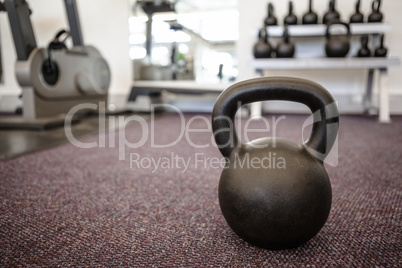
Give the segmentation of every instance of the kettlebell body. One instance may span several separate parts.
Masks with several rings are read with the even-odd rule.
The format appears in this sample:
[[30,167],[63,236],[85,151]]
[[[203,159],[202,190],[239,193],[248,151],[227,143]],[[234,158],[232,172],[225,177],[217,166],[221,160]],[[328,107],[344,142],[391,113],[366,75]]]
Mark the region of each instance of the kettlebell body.
[[375,49],[374,54],[375,57],[386,57],[387,53],[388,53],[388,49],[384,46],[384,34],[382,34],[380,38],[380,45]]
[[360,11],[360,0],[358,0],[356,3],[355,12],[350,18],[350,23],[363,23],[364,21],[364,16]]
[[[350,47],[349,36],[350,38],[350,28],[348,24],[341,22],[332,22],[327,24],[326,37],[327,41],[325,47],[326,55],[329,57],[344,57],[348,54]],[[330,29],[331,29],[333,25],[344,25],[347,30],[347,34],[345,35],[340,35],[334,36],[330,34]]]
[[367,35],[363,35],[361,38],[361,46],[358,52],[357,56],[360,57],[369,57],[371,56],[371,52],[368,46],[368,37]]
[[310,25],[313,24],[317,24],[318,22],[318,17],[317,13],[315,13],[312,9],[312,0],[310,0],[309,3],[309,9],[307,13],[303,15],[302,20],[302,24]]
[[294,56],[295,50],[295,45],[290,41],[289,37],[288,28],[286,24],[284,27],[284,30],[283,39],[277,46],[276,53],[276,57],[279,58],[291,58]]
[[[223,170],[219,183],[218,193],[220,206],[225,219],[234,232],[250,244],[269,249],[284,249],[296,247],[308,241],[318,233],[325,223],[330,212],[332,195],[329,177],[323,165],[324,160],[335,141],[338,129],[338,111],[334,100],[327,90],[317,84],[307,80],[283,77],[264,77],[244,81],[233,85],[223,92],[218,98],[214,107],[212,117],[212,124],[216,143],[223,156],[227,159],[226,166]],[[283,100],[304,103],[311,109],[314,119],[312,131],[307,142],[302,145],[289,140],[280,138],[261,138],[245,144],[240,142],[233,125],[235,115],[239,106],[253,102],[264,100]]]
[[[332,194],[330,182],[327,174],[321,163],[307,152],[304,147],[288,140],[276,139],[274,148],[272,139],[267,138],[256,141],[252,146],[246,145],[233,153],[228,161],[237,167],[224,169],[219,182],[219,201],[223,214],[229,225],[236,234],[251,244],[270,249],[279,249],[296,247],[306,242],[316,235],[325,223],[330,211]],[[266,149],[254,149],[255,144],[268,147],[269,154]],[[253,169],[251,165],[252,160],[257,168]],[[244,162],[243,168],[238,167]],[[261,160],[261,164],[255,164]],[[244,167],[250,164],[250,168]],[[271,168],[259,167],[263,166]]]
[[372,12],[368,17],[368,22],[374,22],[372,23],[378,22],[382,22],[383,18],[383,14],[380,12],[381,0],[374,0],[372,3]]
[[254,45],[253,50],[253,54],[255,58],[270,58],[272,53],[273,48],[272,47],[268,40],[268,34],[266,28],[262,28],[259,32],[258,39],[257,43]]
[[331,0],[329,3],[329,10],[324,14],[323,19],[323,24],[327,24],[331,22],[340,20],[340,15],[338,11],[336,9],[336,4],[335,0]]
[[296,25],[298,20],[297,16],[293,13],[293,5],[292,1],[289,1],[289,11],[288,15],[284,18],[284,25]]
[[265,20],[264,21],[264,25],[267,26],[272,26],[277,25],[277,19],[275,15],[274,14],[274,8],[271,2],[270,4],[269,2],[268,7],[268,14]]

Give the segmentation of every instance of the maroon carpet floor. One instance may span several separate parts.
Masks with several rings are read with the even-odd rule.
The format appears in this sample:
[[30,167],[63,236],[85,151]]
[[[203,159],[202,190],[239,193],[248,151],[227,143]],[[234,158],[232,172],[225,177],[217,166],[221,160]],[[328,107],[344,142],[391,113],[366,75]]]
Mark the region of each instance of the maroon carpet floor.
[[[187,140],[185,134],[177,144],[170,148],[153,148],[150,136],[141,148],[126,148],[124,160],[119,160],[119,148],[110,148],[113,144],[109,142],[110,134],[86,138],[85,143],[106,140],[105,148],[81,149],[69,144],[0,163],[0,267],[95,267],[102,266],[145,267],[323,267],[402,267],[402,117],[393,117],[393,124],[380,124],[373,118],[354,116],[342,116],[340,123],[338,167],[327,166],[333,189],[333,203],[329,219],[317,236],[307,243],[296,249],[278,251],[271,251],[251,246],[236,236],[226,223],[220,211],[217,194],[217,189],[221,168],[202,164],[208,162],[207,158],[220,157],[219,151],[211,144],[211,132],[192,132]],[[169,144],[180,136],[180,119],[170,114],[155,119],[155,144]],[[277,135],[301,141],[301,129],[306,116],[288,115],[278,124]],[[189,167],[177,166],[160,168],[153,172],[153,166],[148,167],[147,160],[161,157],[191,159]],[[142,127],[138,125],[129,128],[114,137],[115,142],[121,141],[123,135],[133,144],[141,140]],[[184,120],[194,128],[206,128],[206,122],[196,118],[191,122],[194,115],[187,115]],[[143,166],[130,165],[130,153],[133,159],[141,159]],[[210,146],[203,149],[194,149],[191,143]]]

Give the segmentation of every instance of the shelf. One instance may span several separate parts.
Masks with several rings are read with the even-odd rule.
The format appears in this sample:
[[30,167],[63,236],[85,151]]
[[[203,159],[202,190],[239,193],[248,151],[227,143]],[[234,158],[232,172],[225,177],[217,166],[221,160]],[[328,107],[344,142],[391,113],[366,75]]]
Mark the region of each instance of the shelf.
[[174,93],[219,93],[232,84],[230,83],[200,83],[193,81],[150,81],[140,80],[132,83],[132,89],[153,90],[165,90]]
[[400,59],[396,57],[392,57],[390,58],[318,58],[280,59],[276,58],[268,59],[257,59],[253,60],[251,64],[254,69],[261,70],[287,70],[314,69],[373,69],[386,68],[392,66],[400,66]]
[[[355,35],[372,34],[385,33],[391,31],[392,27],[390,24],[384,23],[359,23],[355,24],[350,24],[351,34]],[[315,25],[294,25],[288,26],[290,36],[295,37],[318,36],[325,36],[326,29],[326,25],[322,24]],[[268,26],[267,29],[270,37],[282,37],[283,33],[284,26]],[[336,34],[336,27],[334,27],[334,33]],[[342,33],[346,32],[343,29]],[[339,26],[340,29],[343,26]]]

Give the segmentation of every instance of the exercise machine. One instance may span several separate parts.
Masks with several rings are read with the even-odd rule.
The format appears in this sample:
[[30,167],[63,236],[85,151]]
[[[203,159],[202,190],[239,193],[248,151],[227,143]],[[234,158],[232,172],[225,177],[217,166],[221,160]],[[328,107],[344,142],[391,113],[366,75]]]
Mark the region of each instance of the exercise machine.
[[[64,0],[67,15],[70,29],[60,31],[46,48],[37,48],[36,40],[30,18],[31,12],[29,5],[25,0],[5,0],[1,5],[2,9],[7,12],[17,56],[17,61],[15,65],[15,71],[17,80],[22,89],[22,116],[5,118],[0,119],[0,127],[23,127],[44,128],[64,123],[65,117],[70,109],[80,104],[96,104],[98,108],[100,102],[107,103],[107,96],[111,78],[111,74],[108,64],[101,54],[95,47],[84,44],[77,8],[76,0]],[[65,41],[71,36],[73,46],[68,48]]]

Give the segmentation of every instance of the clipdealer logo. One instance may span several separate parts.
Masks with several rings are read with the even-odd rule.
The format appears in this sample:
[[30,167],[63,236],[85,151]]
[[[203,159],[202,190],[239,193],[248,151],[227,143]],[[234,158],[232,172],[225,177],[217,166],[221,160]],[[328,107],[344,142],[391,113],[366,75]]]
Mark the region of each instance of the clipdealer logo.
[[130,169],[145,169],[151,171],[152,174],[160,170],[164,169],[180,170],[181,174],[187,172],[189,167],[194,167],[196,170],[200,168],[204,170],[209,168],[216,169],[225,169],[231,166],[232,169],[286,169],[286,161],[284,157],[277,157],[277,154],[270,152],[262,158],[256,157],[250,157],[250,153],[246,153],[243,157],[238,154],[234,155],[233,165],[230,164],[230,159],[221,157],[208,157],[201,153],[195,153],[193,157],[184,157],[171,152],[169,156],[152,157],[142,156],[137,153],[130,153]]
[[[76,139],[73,134],[71,126],[74,115],[83,110],[106,110],[106,103],[100,101],[99,105],[87,103],[78,105],[71,109],[67,115],[64,128],[66,136],[71,144],[81,149],[98,148],[118,148],[118,159],[124,161],[129,155],[130,168],[147,169],[154,173],[161,169],[176,169],[186,172],[190,167],[201,168],[226,168],[229,159],[220,157],[208,157],[201,153],[196,150],[212,147],[219,148],[214,139],[215,133],[213,133],[210,118],[202,115],[196,115],[187,120],[184,115],[178,107],[167,104],[152,105],[149,121],[138,115],[111,115],[99,114],[99,133],[97,141],[83,142]],[[234,164],[240,168],[259,168],[282,169],[286,168],[286,159],[282,156],[269,149],[267,144],[263,145],[254,143],[249,134],[255,133],[271,134],[272,142],[271,147],[276,148],[276,133],[280,122],[286,119],[286,116],[272,117],[271,124],[265,117],[249,118],[244,122],[241,117],[237,117],[237,122],[230,121],[231,128],[224,130],[234,134],[233,128],[236,124],[236,132],[242,135],[245,143],[256,148],[266,148],[267,152],[266,157],[259,159],[246,155],[234,157]],[[161,108],[168,110],[177,115],[180,124],[179,133],[172,142],[158,143],[155,123],[157,118],[155,112]],[[194,150],[194,155],[185,157],[172,153],[158,157],[146,156],[131,152],[127,153],[127,149],[136,149],[146,145],[153,149],[167,149],[175,146],[184,139]],[[131,142],[127,139],[125,130],[128,125],[136,122],[138,126],[139,141]],[[338,145],[337,138],[330,154],[324,159],[327,164],[335,167],[338,163]],[[209,141],[203,144],[196,143],[192,137],[192,133],[204,133],[210,137]],[[311,115],[304,123],[301,131],[321,119],[315,115]],[[258,120],[262,122],[263,128],[252,128],[251,123]],[[199,129],[194,126],[196,122],[202,122],[205,127]],[[310,148],[305,148],[319,159],[321,156]],[[108,107],[112,112],[116,107],[111,103]],[[103,135],[106,131],[106,125],[110,125],[108,135]],[[226,146],[233,142],[234,136],[228,143],[222,146]],[[114,129],[118,125],[118,132]]]

